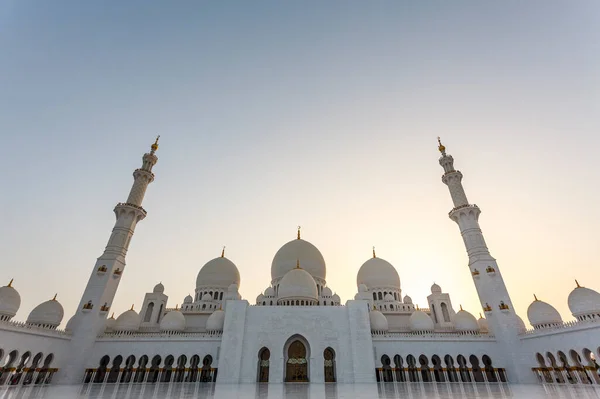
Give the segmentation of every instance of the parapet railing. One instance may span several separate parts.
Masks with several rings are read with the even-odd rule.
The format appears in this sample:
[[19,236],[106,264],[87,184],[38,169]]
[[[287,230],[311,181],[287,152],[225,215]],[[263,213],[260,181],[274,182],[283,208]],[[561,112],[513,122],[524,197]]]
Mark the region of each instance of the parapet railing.
[[372,333],[373,338],[389,339],[404,338],[414,338],[419,337],[424,338],[443,338],[484,339],[493,339],[496,337],[491,334],[487,334],[476,331],[459,332],[454,330],[446,332],[442,331],[416,331],[394,332],[389,332],[373,330]]
[[214,339],[222,337],[222,331],[158,331],[154,330],[150,331],[145,331],[141,329],[138,331],[124,331],[106,332],[99,335],[98,338],[103,339],[137,338],[162,338],[167,337],[178,338],[176,337],[185,338],[205,338]]
[[552,332],[558,332],[567,329],[571,329],[593,325],[600,325],[600,318],[594,318],[596,319],[577,320],[558,323],[544,327],[535,329],[535,328],[528,329],[520,335],[522,336],[526,336],[542,334]]
[[0,329],[17,330],[24,330],[29,331],[35,333],[40,333],[64,337],[70,337],[71,334],[62,329],[30,324],[24,322],[5,320],[0,322]]

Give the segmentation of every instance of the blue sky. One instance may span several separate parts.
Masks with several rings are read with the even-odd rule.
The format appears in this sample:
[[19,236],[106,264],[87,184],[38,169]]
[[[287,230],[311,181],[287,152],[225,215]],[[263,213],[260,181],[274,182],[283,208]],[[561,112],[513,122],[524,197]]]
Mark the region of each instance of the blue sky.
[[457,226],[446,217],[452,202],[441,180],[435,138],[440,134],[463,174],[468,198],[484,210],[480,221],[492,254],[496,257],[521,317],[534,294],[554,304],[567,320],[570,316],[565,301],[577,277],[583,285],[600,290],[597,227],[600,221],[597,159],[600,93],[599,5],[596,1],[460,2],[256,2],[154,2],[4,1],[0,7],[0,176],[2,180],[0,246],[3,256],[0,280],[13,278],[23,300],[18,318],[25,319],[30,309],[57,293],[70,317],[114,223],[112,207],[127,198],[132,174],[157,133],[161,135],[160,159],[144,205],[150,214],[138,227],[128,257],[128,266],[112,309],[118,312],[140,303],[145,293],[162,280],[172,307],[191,291],[198,270],[227,244],[227,256],[237,264],[242,277],[241,294],[251,301],[270,284],[270,263],[277,249],[295,236],[296,225],[303,225],[303,237],[320,248],[327,262],[329,286],[345,300],[355,295],[355,274],[376,244],[379,255],[399,269],[403,292],[422,306],[434,280],[459,304],[476,314],[480,311]]

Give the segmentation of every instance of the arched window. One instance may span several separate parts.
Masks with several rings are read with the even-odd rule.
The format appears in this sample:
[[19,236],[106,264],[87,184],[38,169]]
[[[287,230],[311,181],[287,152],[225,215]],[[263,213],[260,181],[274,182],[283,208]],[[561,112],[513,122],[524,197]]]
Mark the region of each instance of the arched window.
[[269,382],[269,375],[270,361],[269,363],[270,356],[270,352],[268,348],[264,347],[259,351],[258,358],[258,373],[257,382]]
[[373,300],[377,300],[377,295],[374,291],[373,294]]
[[214,294],[213,298],[214,300],[218,300],[219,294],[219,293],[215,291]]
[[162,315],[163,307],[165,305],[161,304],[159,310],[157,317],[157,323],[159,323]]
[[336,382],[335,365],[335,351],[329,347],[324,350],[324,378],[325,382]]
[[380,291],[378,294],[378,299],[381,300],[383,299],[382,294]]
[[223,293],[222,291],[219,295],[219,300],[222,300],[223,298]]
[[150,322],[154,307],[154,303],[152,302],[150,302],[147,307],[146,312],[144,318],[144,322]]
[[431,304],[431,314],[432,314],[434,318],[434,321],[437,325],[438,321],[437,314],[435,310],[435,305],[433,304]]
[[450,317],[449,315],[448,308],[445,302],[442,302],[441,305],[442,315],[445,323],[446,322],[450,322]]

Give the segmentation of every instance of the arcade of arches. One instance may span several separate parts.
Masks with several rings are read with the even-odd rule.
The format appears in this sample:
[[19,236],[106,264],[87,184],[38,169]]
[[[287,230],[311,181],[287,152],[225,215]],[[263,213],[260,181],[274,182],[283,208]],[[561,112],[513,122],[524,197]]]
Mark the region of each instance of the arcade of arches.
[[0,386],[11,385],[28,385],[49,384],[53,376],[59,369],[49,367],[54,359],[54,354],[52,353],[45,355],[40,352],[34,355],[28,350],[21,354],[15,349],[11,350],[7,353],[0,347]]
[[573,384],[600,384],[600,366],[597,362],[597,356],[600,355],[600,346],[596,353],[585,347],[580,353],[573,349],[566,351],[559,351],[555,354],[551,352],[546,352],[545,356],[540,353],[536,353],[536,360],[540,367],[532,368],[538,379],[542,383]]

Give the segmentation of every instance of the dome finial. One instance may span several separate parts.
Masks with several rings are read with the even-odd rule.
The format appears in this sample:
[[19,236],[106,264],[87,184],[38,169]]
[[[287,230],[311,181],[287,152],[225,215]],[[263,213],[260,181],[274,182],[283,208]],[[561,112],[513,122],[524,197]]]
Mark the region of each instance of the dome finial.
[[460,311],[463,311],[462,304],[458,305],[460,306]]
[[301,226],[297,226],[297,239],[300,239],[301,237]]
[[439,136],[438,137],[438,149],[444,156],[445,154],[445,147],[441,142],[441,140]]
[[53,296],[52,301],[56,301],[57,293],[55,293],[54,298]]
[[155,141],[152,145],[151,148],[151,152],[152,154],[157,151],[158,147],[158,143],[160,136],[161,135],[158,135]]
[[297,260],[296,269],[300,269],[300,263],[298,258]]
[[134,305],[133,303],[130,310],[133,311],[134,309]]
[[577,288],[581,288],[580,284],[578,282],[576,278],[575,280]]
[[373,258],[376,258],[375,246],[373,246],[372,249],[373,254]]
[[178,304],[176,304],[175,310],[178,310]]
[[8,287],[12,288],[12,284],[14,280],[14,278],[12,278],[7,286]]
[[114,313],[113,311],[110,318],[113,319],[114,319]]
[[480,319],[483,318],[481,312],[479,312]]
[[224,258],[225,250],[226,246],[223,246],[222,249],[221,257]]
[[535,293],[534,294],[534,299],[535,301],[539,301]]

